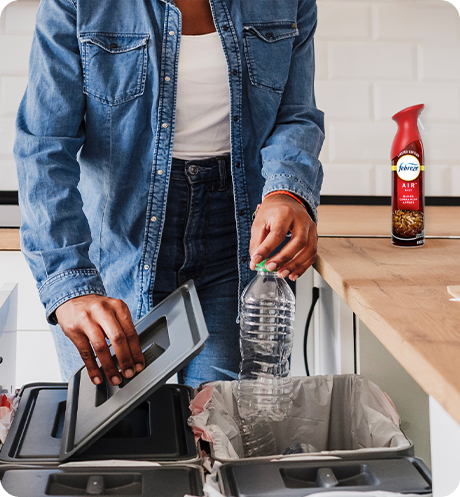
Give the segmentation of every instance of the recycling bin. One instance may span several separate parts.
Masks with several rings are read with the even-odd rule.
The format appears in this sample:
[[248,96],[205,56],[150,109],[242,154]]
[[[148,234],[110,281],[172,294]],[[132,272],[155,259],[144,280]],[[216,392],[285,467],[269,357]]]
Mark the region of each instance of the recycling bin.
[[18,496],[65,495],[144,495],[152,495],[152,488],[156,488],[155,495],[185,495],[181,492],[201,495],[202,470],[200,465],[201,451],[187,422],[193,389],[184,385],[166,384],[167,380],[202,350],[208,335],[195,287],[191,281],[180,287],[135,325],[146,362],[145,369],[130,379],[124,379],[119,386],[111,386],[106,379],[101,385],[95,386],[90,380],[85,367],[76,372],[67,384],[59,383],[28,384],[21,389],[18,408],[0,454],[0,476],[5,489]]

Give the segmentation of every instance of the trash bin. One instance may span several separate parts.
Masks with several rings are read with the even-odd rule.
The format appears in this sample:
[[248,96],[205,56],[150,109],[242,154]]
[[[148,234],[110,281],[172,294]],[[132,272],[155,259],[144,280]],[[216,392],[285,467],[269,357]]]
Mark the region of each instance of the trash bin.
[[[222,464],[219,470],[221,490],[225,495],[235,497],[258,497],[264,495],[275,497],[301,497],[319,491],[344,489],[359,491],[381,490],[423,494],[431,492],[431,474],[422,461],[412,457],[414,452],[413,444],[400,429],[397,412],[389,398],[373,383],[357,375],[331,375],[311,377],[293,378],[294,388],[293,406],[290,415],[283,421],[270,423],[277,447],[277,455],[245,459],[242,452],[242,444],[237,421],[237,382],[216,382],[205,384],[201,388],[207,387],[206,397],[210,399],[205,405],[203,415],[197,412],[191,417],[190,424],[204,434],[205,439],[210,440],[210,457]],[[317,450],[306,454],[283,455],[284,450],[294,444],[311,444]],[[200,400],[197,394],[193,402],[200,405]]]
[[[18,409],[0,454],[0,475],[4,489],[24,489],[24,495],[86,495],[87,489],[92,488],[94,495],[147,495],[151,485],[161,488],[169,488],[169,492],[157,494],[166,496],[179,495],[187,487],[186,493],[202,494],[196,483],[201,480],[201,451],[187,422],[192,389],[184,385],[165,384],[168,379],[200,352],[208,335],[204,319],[193,282],[188,282],[175,291],[135,325],[147,365],[143,371],[115,387],[105,382],[98,386],[92,384],[84,367],[75,373],[68,384],[28,384],[21,389]],[[120,460],[112,466],[123,466],[122,460],[134,461],[135,468],[104,468],[105,460]],[[169,471],[156,468],[141,468],[150,462],[172,467]],[[63,468],[58,464],[81,461],[78,468]],[[45,493],[36,490],[40,481]],[[30,484],[35,491],[27,493]],[[170,487],[163,481],[172,483]]]

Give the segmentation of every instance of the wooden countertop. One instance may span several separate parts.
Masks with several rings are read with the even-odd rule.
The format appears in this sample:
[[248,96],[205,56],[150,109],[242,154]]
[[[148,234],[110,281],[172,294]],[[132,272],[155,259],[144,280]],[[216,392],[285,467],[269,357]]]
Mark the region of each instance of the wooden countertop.
[[15,228],[5,228],[0,230],[0,251],[7,250],[20,250],[20,246],[19,229]]
[[[427,393],[435,398],[460,425],[460,302],[450,301],[446,286],[451,285],[460,285],[460,239],[427,239],[424,246],[411,249],[401,249],[392,246],[390,238],[375,238],[331,237],[327,233],[348,231],[352,234],[369,236],[366,225],[369,221],[369,207],[354,207],[354,221],[345,229],[341,219],[348,217],[343,206],[324,206],[320,212],[318,254],[315,268],[330,285]],[[436,211],[444,225],[432,226],[431,233],[458,235],[457,229],[460,218],[460,207],[436,207]],[[375,223],[371,222],[370,231],[375,234]]]

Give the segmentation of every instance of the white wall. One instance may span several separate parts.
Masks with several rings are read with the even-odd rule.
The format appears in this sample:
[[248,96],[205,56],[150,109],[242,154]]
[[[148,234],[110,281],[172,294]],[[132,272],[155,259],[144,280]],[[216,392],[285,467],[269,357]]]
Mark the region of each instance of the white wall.
[[[460,22],[457,10],[450,3],[440,0],[318,0],[318,27],[316,37],[316,92],[318,106],[326,113],[326,138],[321,157],[326,172],[322,194],[390,195],[389,158],[391,143],[397,127],[390,117],[400,109],[423,101],[427,107],[422,115],[425,128],[423,138],[426,150],[426,195],[460,196],[460,111]],[[36,10],[39,2],[35,0],[17,0],[6,7],[0,20],[0,190],[16,190],[17,183],[12,154],[14,135],[14,119],[18,105],[26,86],[28,61]]]

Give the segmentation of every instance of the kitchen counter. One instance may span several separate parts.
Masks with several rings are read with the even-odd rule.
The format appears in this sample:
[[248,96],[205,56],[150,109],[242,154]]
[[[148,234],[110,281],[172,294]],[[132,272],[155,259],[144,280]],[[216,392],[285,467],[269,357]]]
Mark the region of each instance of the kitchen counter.
[[20,246],[19,229],[15,228],[6,228],[4,229],[0,229],[0,252],[5,250],[12,251],[10,250],[16,251],[20,250]]
[[460,211],[460,207],[432,207],[427,209],[426,219],[439,219],[439,226],[435,223],[427,224],[427,233],[434,237],[453,236],[459,239],[439,238],[427,239],[424,246],[411,249],[394,248],[388,235],[390,211],[389,207],[323,206],[320,210],[318,256],[314,267],[426,392],[438,401],[460,425],[460,302],[452,302],[446,289],[447,285],[460,285]]

